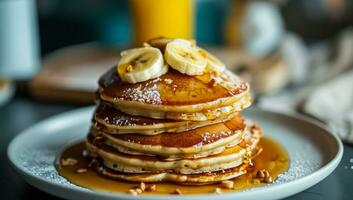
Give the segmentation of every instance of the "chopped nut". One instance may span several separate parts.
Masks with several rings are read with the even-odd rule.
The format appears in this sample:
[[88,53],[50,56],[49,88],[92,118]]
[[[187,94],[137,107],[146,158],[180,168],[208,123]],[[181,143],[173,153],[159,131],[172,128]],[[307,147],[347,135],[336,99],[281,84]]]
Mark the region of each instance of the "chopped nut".
[[88,167],[91,167],[98,162],[96,159],[92,159],[88,165]]
[[62,159],[61,161],[61,165],[64,166],[73,166],[77,164],[78,162],[78,160],[71,158],[65,158],[67,159]]
[[234,186],[234,182],[233,181],[225,180],[226,181],[222,181],[221,184],[222,187],[228,189],[232,189]]
[[212,79],[210,83],[211,86],[214,87],[217,85],[217,81],[214,79]]
[[174,83],[173,82],[173,80],[171,79],[164,79],[165,83],[170,84]]
[[229,78],[224,74],[223,75],[222,73],[221,78],[225,79]]
[[131,189],[127,192],[130,194],[134,196],[137,196],[138,194],[135,189]]
[[268,171],[264,169],[263,172],[265,176],[265,177],[269,177],[270,175]]
[[142,189],[138,188],[134,190],[139,194],[141,194],[143,192]]
[[149,43],[145,42],[143,44],[144,47],[151,47],[151,45]]
[[266,177],[265,176],[264,182],[267,183],[272,183],[273,181],[272,177],[270,176]]
[[156,185],[155,184],[148,186],[146,189],[146,191],[155,191],[156,189]]
[[82,168],[79,169],[78,170],[77,168],[76,173],[81,174],[81,173],[85,173],[89,170]]
[[88,151],[86,149],[82,151],[82,155],[84,158],[88,157]]
[[126,69],[127,72],[129,72],[133,71],[133,66],[132,65],[128,65]]
[[177,195],[181,195],[182,193],[181,192],[178,188],[176,189],[171,193]]
[[214,192],[217,194],[221,194],[222,192],[221,188],[219,188],[217,187]]
[[143,191],[145,191],[146,187],[145,183],[143,181],[142,183],[141,181],[140,186],[139,188]]
[[265,176],[264,172],[262,170],[258,170],[255,177],[258,178],[264,178]]
[[253,178],[252,183],[256,185],[261,183],[262,182],[258,179],[254,179]]

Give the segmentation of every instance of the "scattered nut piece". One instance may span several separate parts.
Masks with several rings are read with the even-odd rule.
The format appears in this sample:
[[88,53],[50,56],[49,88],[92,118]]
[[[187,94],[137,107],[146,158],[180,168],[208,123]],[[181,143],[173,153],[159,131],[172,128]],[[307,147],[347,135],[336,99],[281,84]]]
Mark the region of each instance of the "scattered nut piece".
[[151,47],[151,45],[149,43],[145,42],[143,44],[144,47]]
[[166,78],[168,79],[164,79],[165,83],[170,84],[174,83],[173,82],[173,80],[171,79]]
[[273,181],[271,176],[267,176],[269,177],[265,177],[264,182],[267,183],[272,183]]
[[141,181],[140,186],[139,188],[143,191],[145,191],[146,187],[145,183],[143,181],[142,183]]
[[82,155],[84,158],[88,157],[88,151],[86,149],[82,151]]
[[229,79],[228,78],[224,73],[223,75],[222,73],[221,78],[225,79]]
[[73,166],[77,164],[78,162],[78,160],[71,158],[65,158],[67,159],[62,159],[61,161],[61,165],[64,166]]
[[171,194],[180,195],[182,194],[180,190],[178,188],[174,190]]
[[267,170],[263,170],[263,172],[265,176],[265,177],[269,177],[270,175],[268,171]]
[[217,81],[214,79],[212,79],[210,83],[211,86],[214,87],[217,85]]
[[256,174],[256,178],[264,178],[265,176],[264,172],[262,170],[258,170]]
[[156,189],[156,185],[155,184],[148,186],[146,189],[146,191],[155,191]]
[[262,182],[258,179],[254,179],[253,178],[252,183],[256,185],[261,183]]
[[96,159],[92,159],[88,165],[88,167],[91,167],[98,162]]
[[133,71],[133,66],[132,65],[128,65],[126,69],[127,72],[129,72]]
[[139,194],[141,194],[143,192],[142,189],[138,188],[134,190]]
[[234,182],[229,180],[224,180],[226,181],[222,181],[221,184],[222,187],[228,189],[232,189],[234,186]]
[[79,168],[81,169],[77,169],[76,172],[76,173],[81,174],[82,173],[86,173],[88,170],[84,168]]
[[223,193],[222,192],[221,188],[219,188],[217,187],[214,192],[214,193],[219,194]]
[[138,194],[135,189],[131,189],[127,192],[133,196],[137,196]]

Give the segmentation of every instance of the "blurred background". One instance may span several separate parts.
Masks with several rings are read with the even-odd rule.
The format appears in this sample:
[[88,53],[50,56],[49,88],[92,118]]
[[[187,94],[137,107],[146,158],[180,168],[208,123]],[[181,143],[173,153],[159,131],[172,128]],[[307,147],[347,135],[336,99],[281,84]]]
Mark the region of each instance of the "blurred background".
[[41,103],[86,105],[94,103],[94,93],[97,88],[97,80],[100,75],[118,62],[120,50],[136,46],[151,38],[160,36],[196,39],[199,45],[207,48],[224,62],[230,70],[234,71],[251,83],[256,105],[263,108],[287,112],[299,112],[323,121],[336,131],[346,141],[353,142],[353,0],[189,0],[16,0],[0,0],[0,106],[7,106],[14,98],[24,98]]

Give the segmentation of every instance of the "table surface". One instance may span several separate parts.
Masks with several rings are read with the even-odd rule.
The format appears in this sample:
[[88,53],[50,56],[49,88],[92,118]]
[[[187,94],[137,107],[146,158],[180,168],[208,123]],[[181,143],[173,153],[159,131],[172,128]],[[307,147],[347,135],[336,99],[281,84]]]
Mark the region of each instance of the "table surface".
[[[9,142],[20,132],[28,127],[45,118],[62,112],[77,108],[77,106],[66,104],[58,104],[38,102],[24,98],[17,97],[7,104],[0,107],[0,175],[0,193],[4,199],[10,199],[14,200],[21,199],[35,199],[39,200],[46,199],[58,199],[27,184],[11,167],[8,161],[6,151]],[[318,184],[300,193],[289,198],[290,200],[309,199],[316,199],[329,200],[333,199],[338,200],[344,200],[352,199],[353,193],[353,145],[344,144],[344,155],[342,160],[338,167],[333,173]]]

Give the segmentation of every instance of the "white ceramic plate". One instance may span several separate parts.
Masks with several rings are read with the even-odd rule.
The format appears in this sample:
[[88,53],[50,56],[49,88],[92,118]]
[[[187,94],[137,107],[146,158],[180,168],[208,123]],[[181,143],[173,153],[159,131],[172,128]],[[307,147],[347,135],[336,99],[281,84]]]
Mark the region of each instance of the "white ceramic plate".
[[290,158],[290,166],[288,171],[280,176],[273,184],[262,187],[255,188],[238,192],[225,193],[221,195],[212,194],[173,196],[168,195],[152,196],[140,196],[136,197],[121,193],[111,193],[98,191],[94,191],[71,184],[58,174],[54,167],[54,160],[57,154],[65,146],[83,139],[87,133],[91,120],[93,108],[91,107],[65,113],[52,117],[37,124],[19,134],[10,144],[8,150],[8,157],[14,167],[25,180],[30,184],[44,191],[56,196],[68,199],[98,199],[102,200],[113,199],[130,199],[159,200],[166,199],[170,200],[179,199],[206,200],[247,199],[247,200],[264,199],[274,199],[283,198],[294,194],[309,188],[323,179],[327,176],[336,168],[340,161],[343,153],[343,146],[339,139],[324,127],[304,117],[295,117],[282,114],[259,110],[255,109],[251,109],[245,112],[246,117],[259,123],[263,128],[266,135],[276,140],[286,148]]

